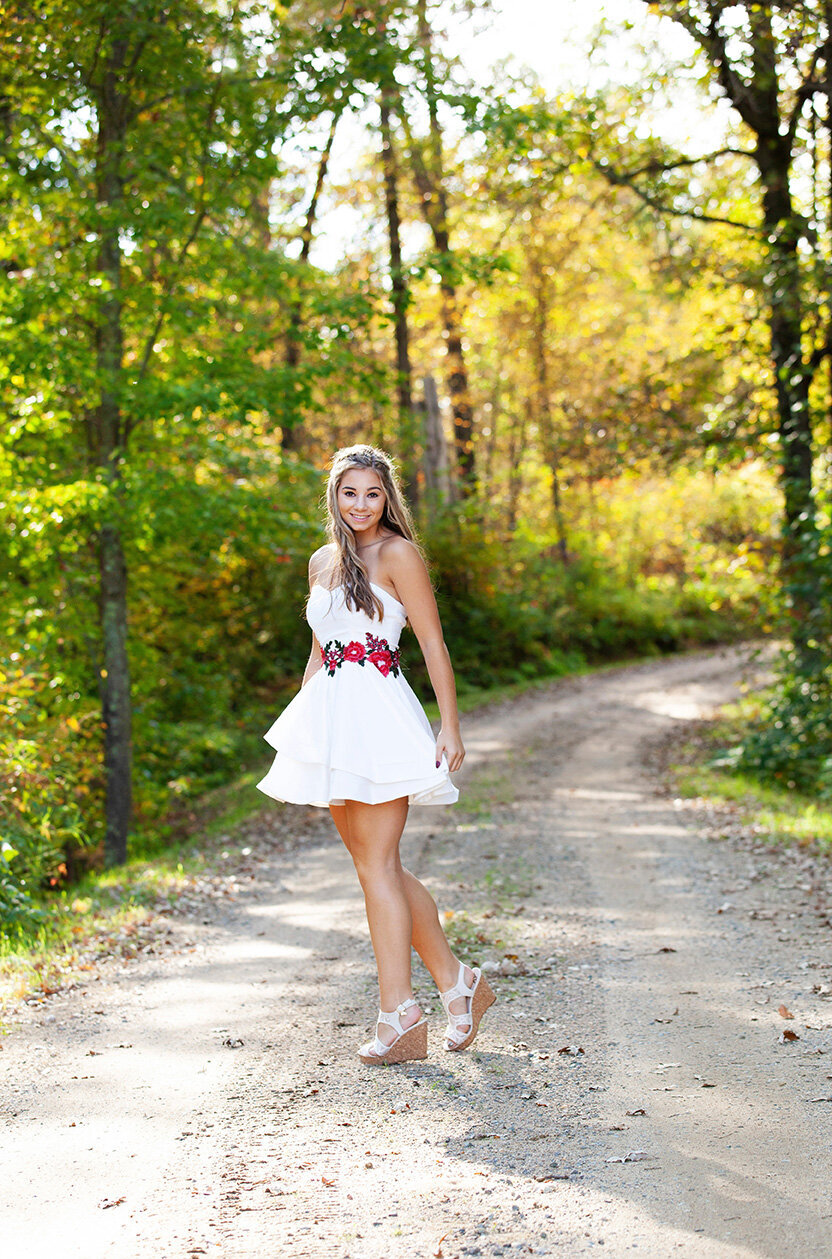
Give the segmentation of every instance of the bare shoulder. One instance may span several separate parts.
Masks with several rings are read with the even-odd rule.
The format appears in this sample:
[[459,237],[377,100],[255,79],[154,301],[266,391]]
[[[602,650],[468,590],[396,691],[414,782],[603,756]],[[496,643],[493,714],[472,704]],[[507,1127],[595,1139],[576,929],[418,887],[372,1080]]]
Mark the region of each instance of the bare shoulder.
[[436,616],[435,599],[430,576],[421,553],[416,545],[403,537],[397,535],[386,540],[380,549],[379,564],[381,579],[393,587],[395,595],[405,608],[410,622],[418,633],[417,624],[422,622],[425,615]]
[[325,544],[313,553],[309,561],[308,569],[310,587],[326,573],[331,564],[333,556],[333,548],[332,544]]
[[389,573],[394,582],[399,574],[406,576],[427,572],[424,560],[418,548],[414,543],[399,535],[395,534],[386,539],[381,545],[379,559]]

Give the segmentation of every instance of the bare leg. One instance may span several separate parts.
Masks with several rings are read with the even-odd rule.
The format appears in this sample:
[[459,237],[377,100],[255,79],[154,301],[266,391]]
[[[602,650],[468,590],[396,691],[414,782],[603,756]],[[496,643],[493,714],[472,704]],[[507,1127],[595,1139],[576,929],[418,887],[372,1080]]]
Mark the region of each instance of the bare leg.
[[[396,860],[403,893],[406,899],[411,925],[410,942],[422,959],[440,991],[445,991],[456,983],[459,971],[459,962],[451,950],[440,923],[436,904],[424,885],[410,872],[402,867],[398,855],[398,838],[396,844]],[[354,850],[352,823],[355,816],[351,807],[359,807],[355,801],[342,806],[330,805],[330,812],[344,844],[358,867]],[[451,1003],[451,1010],[459,1015],[465,1012],[466,998],[459,998]],[[402,831],[407,813],[406,801],[395,801],[395,805],[404,804],[401,826]],[[469,985],[474,980],[473,971],[465,967],[465,980]],[[386,806],[359,806],[372,811]],[[408,960],[408,986],[410,981]]]
[[[381,1010],[394,1011],[399,1004],[412,997],[410,952],[412,929],[411,914],[404,888],[403,874],[398,849],[407,814],[407,798],[403,798],[376,805],[347,800],[344,811],[350,843],[349,848],[364,895],[368,922],[378,970]],[[406,1028],[419,1020],[421,1013],[418,1007],[410,1007],[402,1017],[402,1026]],[[389,1025],[380,1024],[376,1033],[384,1043],[391,1043],[396,1033]]]

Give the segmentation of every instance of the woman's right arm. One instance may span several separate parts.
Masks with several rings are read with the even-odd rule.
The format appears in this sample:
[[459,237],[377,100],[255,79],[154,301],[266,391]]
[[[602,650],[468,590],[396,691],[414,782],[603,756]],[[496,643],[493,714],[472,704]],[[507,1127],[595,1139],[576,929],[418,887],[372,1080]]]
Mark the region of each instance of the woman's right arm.
[[[310,654],[303,675],[301,687],[305,686],[310,679],[322,668],[323,663],[321,646],[313,632]],[[308,576],[310,592],[324,569],[328,548],[325,546],[316,551],[310,559],[308,567]]]
[[302,688],[322,667],[323,663],[321,648],[314,634],[312,636],[312,646],[301,684]]

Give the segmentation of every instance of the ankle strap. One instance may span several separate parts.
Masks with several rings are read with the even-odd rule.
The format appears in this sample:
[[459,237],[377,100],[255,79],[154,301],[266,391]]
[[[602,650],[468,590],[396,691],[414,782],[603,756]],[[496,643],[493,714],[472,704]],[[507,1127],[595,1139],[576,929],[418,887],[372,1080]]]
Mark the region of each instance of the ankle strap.
[[400,1018],[408,1009],[417,1005],[416,999],[409,998],[397,1005],[394,1011],[387,1011],[379,1010],[379,1017],[390,1015],[398,1015]]

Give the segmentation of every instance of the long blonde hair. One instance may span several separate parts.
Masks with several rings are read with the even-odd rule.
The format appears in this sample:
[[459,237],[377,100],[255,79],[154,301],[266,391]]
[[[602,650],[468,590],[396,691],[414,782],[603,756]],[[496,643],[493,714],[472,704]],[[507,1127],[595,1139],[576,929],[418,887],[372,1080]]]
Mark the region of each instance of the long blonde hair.
[[383,619],[383,604],[371,586],[366,567],[358,552],[354,530],[342,518],[338,504],[338,492],[342,479],[351,468],[372,469],[378,475],[386,500],[380,525],[418,545],[410,513],[403,497],[394,463],[386,453],[369,445],[355,445],[339,449],[333,457],[326,490],[327,538],[333,546],[329,585],[342,587],[347,607]]

